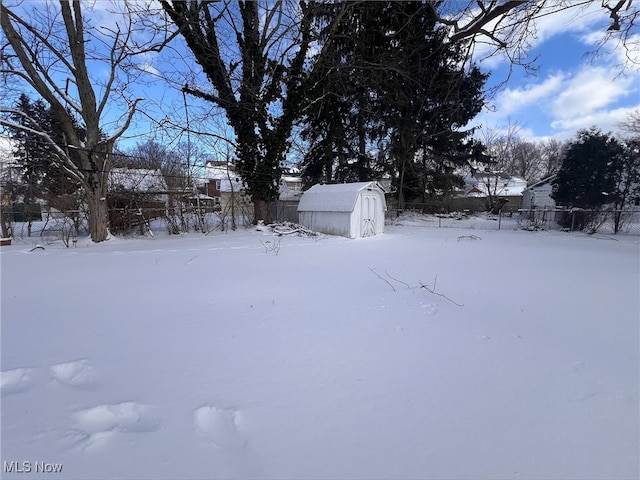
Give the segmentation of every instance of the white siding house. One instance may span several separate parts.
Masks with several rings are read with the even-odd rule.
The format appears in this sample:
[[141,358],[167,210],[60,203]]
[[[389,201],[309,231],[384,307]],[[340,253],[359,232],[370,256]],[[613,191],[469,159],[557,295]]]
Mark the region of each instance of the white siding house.
[[350,238],[364,237],[383,233],[386,208],[386,203],[383,189],[375,182],[360,182],[344,184],[315,185],[303,194],[298,207],[299,223],[307,228],[324,233],[343,236]]
[[522,196],[527,186],[527,181],[522,178],[509,175],[503,172],[479,172],[465,177],[465,196],[470,197],[478,197],[482,198],[491,196],[496,197],[511,197]]
[[527,210],[532,209],[556,209],[556,201],[551,197],[552,189],[552,181],[557,177],[553,175],[530,186],[524,190],[523,195],[522,208]]

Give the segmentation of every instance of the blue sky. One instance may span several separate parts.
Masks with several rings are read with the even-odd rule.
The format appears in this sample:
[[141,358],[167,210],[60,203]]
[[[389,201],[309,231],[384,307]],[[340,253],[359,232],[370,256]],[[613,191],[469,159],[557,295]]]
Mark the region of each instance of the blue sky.
[[[620,70],[624,54],[623,48],[614,49],[610,54],[596,58],[585,55],[596,48],[596,44],[606,32],[608,19],[599,2],[593,2],[592,6],[579,12],[572,9],[546,16],[537,23],[537,37],[528,39],[534,45],[530,58],[537,57],[537,73],[533,75],[517,66],[508,77],[509,63],[503,57],[495,56],[480,62],[480,68],[491,73],[489,86],[508,80],[490,100],[486,109],[471,124],[494,130],[506,130],[509,125],[516,125],[521,139],[540,140],[552,137],[563,140],[573,138],[578,130],[595,125],[605,131],[619,131],[617,123],[624,120],[629,113],[640,108],[640,52],[636,52],[638,62],[635,69]],[[150,54],[140,60],[150,74],[144,84],[139,84],[132,95],[146,97],[130,128],[120,143],[124,149],[151,138],[169,146],[188,140],[186,134],[179,134],[177,129],[166,131],[150,123],[148,115],[159,121],[166,118],[165,127],[170,123],[185,126],[185,99],[179,90],[187,81],[192,85],[200,82],[205,90],[210,87],[201,75],[192,76],[188,72],[194,65],[190,54],[180,46],[158,55]],[[197,107],[203,103],[187,95],[186,100],[191,126],[202,131],[212,131],[233,138],[225,118],[213,111],[210,104],[205,105],[205,111]],[[221,154],[228,149],[228,145],[212,137],[198,136],[198,141],[204,148]],[[110,2],[98,2],[94,5],[100,24],[114,22],[117,17],[107,13]],[[113,104],[108,114],[106,130],[110,131],[120,123],[123,105]],[[169,73],[173,78],[173,85],[168,85],[159,78]],[[640,32],[635,32],[635,40],[640,46]],[[100,68],[92,72],[100,81]]]
[[[619,131],[618,122],[625,120],[629,112],[640,108],[640,70],[628,68],[624,72],[621,66],[626,52],[622,47],[614,48],[613,42],[606,45],[599,56],[590,55],[597,47],[597,43],[606,33],[607,19],[598,2],[594,2],[593,12],[586,12],[581,19],[576,19],[573,11],[555,14],[541,21],[538,26],[538,39],[531,39],[535,46],[531,51],[531,58],[538,57],[535,64],[538,68],[535,75],[528,74],[523,68],[516,67],[505,85],[490,102],[493,111],[487,109],[475,119],[474,124],[497,130],[504,130],[509,124],[517,125],[522,138],[536,140],[552,137],[563,140],[573,138],[579,129],[588,128],[594,125],[606,132],[611,131],[615,133]],[[491,72],[490,84],[503,81],[508,77],[508,63],[502,58],[492,58],[480,63],[481,68]],[[640,29],[636,28],[634,40],[640,40]],[[636,59],[640,60],[640,52],[635,51]]]
[[[507,81],[489,101],[487,107],[471,124],[499,132],[515,125],[521,138],[534,141],[540,141],[551,137],[563,140],[574,138],[579,129],[595,126],[616,133],[620,130],[617,124],[626,119],[629,113],[640,108],[640,52],[636,52],[638,63],[633,68],[622,69],[625,51],[622,47],[614,48],[614,42],[605,45],[598,56],[588,54],[595,51],[609,24],[607,17],[599,2],[595,2],[587,9],[572,9],[546,16],[536,22],[536,37],[527,39],[534,46],[529,55],[531,59],[537,57],[535,75],[516,65],[509,76],[510,64],[504,57],[494,56],[480,62],[480,67],[491,74],[488,87]],[[228,128],[224,117],[213,120],[209,117],[210,127],[221,129]],[[192,114],[196,111],[197,99],[188,98],[189,104],[193,104]],[[640,45],[640,32],[635,32],[634,40]],[[181,61],[187,64],[189,55],[185,55]],[[484,53],[480,51],[477,58],[481,58]]]

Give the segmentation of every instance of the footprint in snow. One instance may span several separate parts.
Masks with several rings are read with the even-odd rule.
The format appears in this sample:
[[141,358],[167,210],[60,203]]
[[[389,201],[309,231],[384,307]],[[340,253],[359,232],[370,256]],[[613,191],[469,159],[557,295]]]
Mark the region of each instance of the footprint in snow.
[[15,368],[17,369],[8,370],[0,372],[0,389],[3,394],[7,394],[18,393],[26,390],[32,385],[31,375],[32,369],[28,368]]
[[196,409],[193,414],[193,422],[199,435],[212,443],[219,448],[237,448],[246,446],[246,439],[242,436],[238,430],[241,420],[241,414],[237,410],[221,408],[211,405],[206,405]]
[[51,366],[49,370],[51,378],[60,383],[69,386],[79,388],[89,388],[95,386],[95,380],[91,365],[89,363],[85,358],[80,360],[74,361],[59,364]]
[[124,402],[117,404],[106,404],[78,411],[72,415],[75,426],[69,437],[86,450],[91,450],[103,445],[118,433],[137,433],[150,432],[158,429],[161,421],[151,415],[149,407],[135,402]]
[[438,305],[436,304],[422,304],[421,306],[427,315],[434,315],[439,312],[438,311]]

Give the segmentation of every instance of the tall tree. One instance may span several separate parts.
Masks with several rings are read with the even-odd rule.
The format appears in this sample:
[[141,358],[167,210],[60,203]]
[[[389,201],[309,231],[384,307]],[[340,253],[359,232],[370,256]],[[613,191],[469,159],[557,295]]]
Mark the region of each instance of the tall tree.
[[567,145],[567,141],[561,141],[551,138],[541,142],[539,146],[541,158],[541,180],[554,174],[559,170]]
[[338,11],[337,5],[329,4],[320,20],[333,28],[320,32],[322,43],[331,47],[332,55],[325,55],[310,77],[305,122],[303,133],[310,142],[310,148],[304,163],[306,175],[327,181],[367,180],[384,166],[396,178],[399,205],[408,197],[424,200],[428,189],[440,189],[450,183],[444,181],[456,165],[465,162],[472,152],[471,143],[463,146],[469,133],[461,129],[482,107],[482,89],[486,77],[475,68],[466,69],[461,66],[462,49],[446,42],[446,30],[437,25],[437,16],[429,2],[347,2],[347,13],[337,22],[333,21]]
[[615,192],[613,196],[614,218],[614,232],[617,233],[620,229],[622,225],[623,215],[624,210],[630,207],[632,203],[640,202],[640,136],[628,139],[624,142],[622,155],[617,170],[614,174]]
[[625,121],[619,123],[619,126],[626,132],[632,136],[640,136],[640,109],[636,109],[636,110],[629,113]]
[[388,8],[388,2],[348,2],[344,3],[329,3],[320,8],[314,20],[318,28],[320,43],[326,46],[307,82],[302,134],[309,147],[304,159],[302,172],[308,186],[321,181],[325,183],[369,180],[373,174],[373,160],[370,148],[381,125],[380,109],[377,105],[377,88],[391,69],[385,67],[380,55],[385,42],[385,25],[379,21],[385,17],[381,14]]
[[[52,2],[8,6],[8,2],[0,3],[0,24],[9,46],[3,53],[2,73],[20,79],[26,88],[34,90],[50,108],[64,137],[65,148],[61,147],[43,126],[24,112],[3,106],[3,113],[20,116],[23,120],[20,124],[2,117],[0,124],[22,129],[38,136],[51,147],[51,160],[72,180],[82,185],[89,211],[89,228],[92,241],[99,242],[108,238],[107,193],[107,179],[115,142],[129,127],[140,98],[133,98],[126,93],[129,80],[127,74],[134,55],[156,48],[153,41],[141,48],[134,47],[131,41],[135,28],[135,18],[126,14],[110,17],[111,27],[100,28],[90,22],[89,7],[77,0],[59,0],[57,6]],[[107,111],[119,104],[123,110],[119,124],[106,135],[102,127],[106,124]],[[83,135],[79,134],[76,125],[80,125]]]
[[559,204],[586,209],[594,209],[613,201],[617,194],[616,178],[620,170],[623,154],[623,146],[610,134],[606,134],[595,128],[578,131],[577,139],[569,144],[560,169],[553,183],[553,197]]
[[[17,126],[8,126],[7,129],[14,141],[13,154],[16,164],[20,166],[21,180],[20,184],[25,205],[37,198],[45,199],[49,205],[62,211],[73,210],[77,206],[75,199],[70,203],[70,198],[80,187],[79,183],[67,177],[51,160],[56,154],[51,143],[43,140],[42,136],[33,132],[30,128],[35,125],[48,135],[60,149],[67,149],[64,134],[52,109],[41,100],[32,101],[27,95],[21,94],[14,109],[21,113],[13,113],[7,117]],[[84,131],[74,120],[74,127],[79,138],[84,138]],[[78,163],[78,152],[71,150],[67,153]]]
[[243,1],[237,3],[198,1],[160,0],[164,9],[181,34],[210,83],[212,90],[194,85],[185,85],[184,92],[211,101],[223,109],[236,137],[237,170],[245,181],[254,204],[256,220],[271,221],[270,202],[277,198],[279,179],[289,146],[289,140],[294,123],[299,116],[304,70],[312,38],[312,8],[303,3],[297,5],[284,1],[269,2]]

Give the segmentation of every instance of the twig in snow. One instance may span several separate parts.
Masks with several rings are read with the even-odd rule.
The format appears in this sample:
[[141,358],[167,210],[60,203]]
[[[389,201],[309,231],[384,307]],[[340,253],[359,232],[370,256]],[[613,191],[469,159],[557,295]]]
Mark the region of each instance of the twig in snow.
[[478,236],[474,235],[464,235],[458,237],[458,241],[463,240],[461,239],[479,240],[477,239],[482,240],[482,238]]
[[31,249],[30,248],[30,252],[32,252],[38,249],[46,250],[45,249],[45,247],[43,246],[38,245],[36,246]]
[[418,283],[420,283],[420,287],[425,289],[434,295],[440,296],[444,298],[457,306],[462,307],[464,306],[464,304],[460,304],[451,299],[445,295],[440,293],[435,292],[435,283],[437,279],[437,275],[435,280],[434,278],[434,287],[432,288],[428,287],[430,286],[425,285],[421,282]]
[[390,275],[386,269],[385,271],[386,275],[393,280],[399,283],[404,284],[410,291],[411,287],[408,283],[397,279]]
[[378,274],[373,268],[369,267],[369,270],[380,279],[386,283],[391,287],[393,291],[396,291],[395,287],[387,280]]
[[185,265],[186,265],[192,262],[194,259],[199,257],[201,255],[197,255],[191,258],[186,262],[185,261]]
[[263,246],[265,249],[265,253],[274,252],[276,256],[278,255],[280,248],[280,238],[275,238],[273,243],[270,241],[263,242],[261,239],[260,242]]

